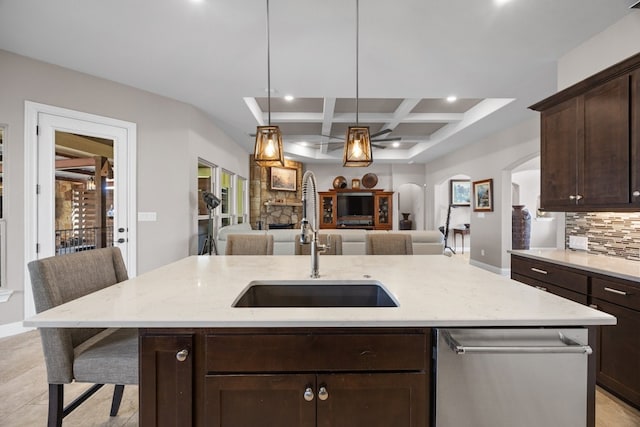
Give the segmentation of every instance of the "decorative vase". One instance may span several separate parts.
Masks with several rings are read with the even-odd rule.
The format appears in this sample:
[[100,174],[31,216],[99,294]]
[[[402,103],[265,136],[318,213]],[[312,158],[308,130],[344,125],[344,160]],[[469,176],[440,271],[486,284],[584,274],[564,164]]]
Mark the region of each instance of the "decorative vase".
[[401,213],[404,219],[400,220],[399,227],[400,230],[411,230],[412,228],[412,220],[409,219],[410,213]]
[[512,213],[512,249],[530,249],[531,220],[531,215],[524,205],[514,205]]

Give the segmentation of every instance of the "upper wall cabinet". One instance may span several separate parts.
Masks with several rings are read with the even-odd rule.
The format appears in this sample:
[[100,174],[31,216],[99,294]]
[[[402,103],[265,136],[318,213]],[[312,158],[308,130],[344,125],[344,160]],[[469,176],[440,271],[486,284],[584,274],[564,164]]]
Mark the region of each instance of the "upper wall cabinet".
[[541,112],[541,208],[550,211],[583,211],[640,210],[640,53],[550,97],[529,108]]

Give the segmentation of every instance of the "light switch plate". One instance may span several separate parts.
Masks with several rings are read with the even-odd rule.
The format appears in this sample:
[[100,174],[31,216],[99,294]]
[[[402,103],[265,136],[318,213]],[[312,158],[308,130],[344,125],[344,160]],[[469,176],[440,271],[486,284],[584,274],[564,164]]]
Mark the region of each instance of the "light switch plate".
[[570,235],[569,238],[569,247],[572,249],[581,250],[585,250],[585,252],[588,248],[588,238],[585,236],[576,236]]
[[157,213],[155,212],[138,212],[138,221],[150,221],[152,222],[157,220]]

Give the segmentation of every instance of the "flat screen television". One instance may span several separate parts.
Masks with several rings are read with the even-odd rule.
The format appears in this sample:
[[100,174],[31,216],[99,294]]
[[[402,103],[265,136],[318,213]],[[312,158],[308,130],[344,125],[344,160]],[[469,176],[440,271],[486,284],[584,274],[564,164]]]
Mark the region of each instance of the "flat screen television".
[[341,225],[372,225],[374,212],[374,198],[373,193],[361,192],[356,193],[341,193],[337,195],[337,211],[338,223]]

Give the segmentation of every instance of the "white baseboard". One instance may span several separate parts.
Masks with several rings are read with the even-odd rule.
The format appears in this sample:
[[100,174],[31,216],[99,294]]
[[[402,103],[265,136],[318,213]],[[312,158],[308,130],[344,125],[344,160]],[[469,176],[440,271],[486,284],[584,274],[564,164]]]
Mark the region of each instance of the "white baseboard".
[[26,332],[36,329],[32,327],[24,327],[22,321],[18,322],[10,323],[8,324],[0,325],[0,338],[8,337],[20,334]]
[[469,263],[472,265],[489,271],[500,275],[509,277],[511,269],[509,268],[501,268],[488,264],[484,263],[471,259],[470,258]]

